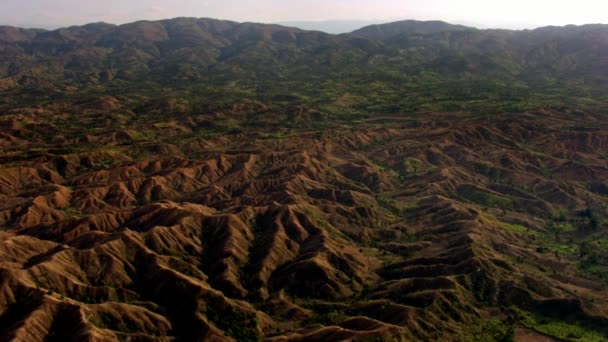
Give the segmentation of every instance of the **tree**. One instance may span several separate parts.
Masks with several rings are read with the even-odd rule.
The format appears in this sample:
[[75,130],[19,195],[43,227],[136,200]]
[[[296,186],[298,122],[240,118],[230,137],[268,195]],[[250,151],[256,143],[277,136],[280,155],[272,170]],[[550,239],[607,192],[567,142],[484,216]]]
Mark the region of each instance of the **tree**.
[[579,246],[579,255],[581,259],[584,259],[583,264],[585,264],[589,265],[598,263],[600,258],[597,249],[593,244],[588,241],[583,241]]
[[579,256],[582,258],[586,257],[592,254],[593,250],[592,249],[591,243],[588,242],[590,241],[582,241],[579,246]]
[[601,228],[602,224],[602,220],[596,215],[592,215],[589,219],[589,224],[591,229],[595,231],[599,230]]
[[560,234],[562,233],[562,229],[563,229],[562,225],[558,224],[554,222],[550,222],[548,228],[549,231],[553,233],[555,240],[559,242],[560,240]]
[[603,223],[601,217],[598,216],[591,208],[587,207],[581,214],[582,217],[586,218],[587,222],[586,227],[578,227],[583,229],[588,228],[594,231],[598,230],[602,227]]

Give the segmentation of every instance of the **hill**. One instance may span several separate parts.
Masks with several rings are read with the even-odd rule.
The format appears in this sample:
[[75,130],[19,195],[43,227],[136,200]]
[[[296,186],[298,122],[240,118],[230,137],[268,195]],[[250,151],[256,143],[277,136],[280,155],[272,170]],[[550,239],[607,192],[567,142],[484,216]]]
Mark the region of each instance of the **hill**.
[[600,341],[608,339],[608,166],[607,26],[551,27],[526,31],[479,30],[437,22],[405,22],[369,27],[349,34],[335,35],[280,26],[203,19],[181,18],[159,21],[144,21],[118,26],[101,23],[50,31],[0,27],[0,341],[224,341],[431,340],[470,341],[547,340]]
[[378,40],[384,40],[396,36],[406,34],[428,34],[444,32],[465,31],[475,30],[473,28],[460,25],[455,25],[440,21],[425,21],[405,20],[407,21],[402,21],[385,24],[367,26],[352,32],[352,35]]
[[[132,91],[154,93],[160,88],[208,97],[221,92],[225,98],[244,93],[249,97],[266,103],[275,97],[295,96],[300,98],[300,104],[320,108],[331,114],[347,110],[359,113],[423,110],[515,111],[550,106],[558,108],[576,102],[576,106],[589,105],[588,94],[595,99],[605,99],[607,61],[604,57],[607,47],[605,25],[537,29],[532,31],[475,30],[439,22],[421,22],[409,21],[369,27],[349,34],[339,36],[272,25],[228,22],[209,19],[180,18],[156,22],[139,22],[118,26],[95,24],[52,31],[35,31],[4,27],[0,31],[2,55],[0,88],[10,93],[0,103],[5,108],[32,101],[19,88],[24,86],[64,97],[66,89],[79,88],[78,96],[93,97],[105,94],[117,95]],[[336,109],[332,98],[338,98],[337,91],[362,99],[367,104]],[[383,87],[368,87],[375,81],[381,82]],[[378,34],[383,35],[381,40],[368,38]],[[211,89],[203,89],[202,85],[212,85]]]
[[338,34],[349,33],[366,26],[383,23],[383,21],[367,20],[326,20],[324,21],[292,21],[278,22],[277,24],[290,27],[295,27],[306,30],[319,31],[332,34]]

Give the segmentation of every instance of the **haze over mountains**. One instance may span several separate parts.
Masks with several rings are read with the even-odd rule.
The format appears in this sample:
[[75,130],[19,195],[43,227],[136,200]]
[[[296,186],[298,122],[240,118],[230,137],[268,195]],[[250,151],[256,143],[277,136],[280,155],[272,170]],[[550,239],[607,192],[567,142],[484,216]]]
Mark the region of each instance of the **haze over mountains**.
[[327,20],[325,21],[289,21],[277,22],[276,24],[289,27],[294,27],[306,30],[321,31],[326,33],[335,34],[349,33],[356,30],[367,26],[387,23],[390,20]]
[[47,31],[0,26],[0,341],[326,341],[330,340],[601,341],[608,339],[608,57],[608,25],[549,27],[523,31],[484,30],[437,21],[405,21],[364,27],[347,34],[336,35],[282,26],[187,18],[114,25],[99,23]]

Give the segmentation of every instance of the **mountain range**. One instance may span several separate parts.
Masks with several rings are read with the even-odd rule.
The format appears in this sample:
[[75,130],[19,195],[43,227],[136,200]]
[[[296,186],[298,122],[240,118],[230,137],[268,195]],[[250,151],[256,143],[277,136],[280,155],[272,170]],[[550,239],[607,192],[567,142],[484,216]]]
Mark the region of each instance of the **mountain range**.
[[320,31],[331,34],[337,34],[348,33],[366,26],[386,23],[391,21],[389,20],[327,20],[323,21],[291,21],[277,22],[276,24],[289,27],[294,27],[305,30],[316,31]]
[[[608,50],[608,25],[549,27],[528,31],[481,30],[439,22],[423,22],[409,21],[367,27],[344,35],[333,35],[273,25],[228,22],[209,19],[178,18],[171,20],[152,22],[143,21],[119,26],[100,23],[51,31],[29,30],[10,27],[0,27],[1,69],[0,89],[10,90],[22,84],[62,92],[67,87],[84,88],[109,83],[107,91],[125,91],[119,87],[134,83],[138,88],[144,83],[183,89],[192,84],[213,84],[216,90],[255,92],[251,96],[264,101],[281,94],[287,85],[295,95],[308,97],[313,89],[334,88],[336,82],[348,93],[366,98],[369,106],[379,106],[373,98],[389,96],[381,102],[393,102],[406,110],[412,99],[403,102],[400,87],[407,87],[424,107],[426,99],[436,106],[442,102],[427,97],[423,88],[441,88],[472,97],[498,97],[497,104],[515,108],[527,105],[513,97],[533,103],[538,96],[547,101],[561,90],[568,87],[571,97],[584,99],[587,95],[604,98],[608,62],[605,57]],[[365,79],[385,79],[385,94],[358,88],[356,84]],[[326,106],[323,99],[311,99],[311,105]],[[455,104],[444,101],[447,108]],[[451,96],[445,92],[441,97]]]
[[520,31],[479,29],[437,21],[405,21],[371,26],[336,35],[284,26],[189,18],[112,25],[101,23],[50,30],[0,27],[0,341],[608,341],[608,25],[549,27]]

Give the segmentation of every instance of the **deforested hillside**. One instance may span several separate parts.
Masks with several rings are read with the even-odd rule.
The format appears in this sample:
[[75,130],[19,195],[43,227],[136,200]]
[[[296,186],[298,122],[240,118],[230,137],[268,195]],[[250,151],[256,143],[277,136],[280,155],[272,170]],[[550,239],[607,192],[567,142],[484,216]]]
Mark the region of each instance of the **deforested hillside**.
[[608,339],[608,178],[607,27],[599,25],[542,28],[528,31],[481,30],[439,22],[408,21],[365,28],[349,34],[333,35],[278,26],[203,19],[182,18],[117,26],[100,23],[51,31],[0,27],[0,327],[0,341],[339,341],[343,340],[452,341],[603,341]]

